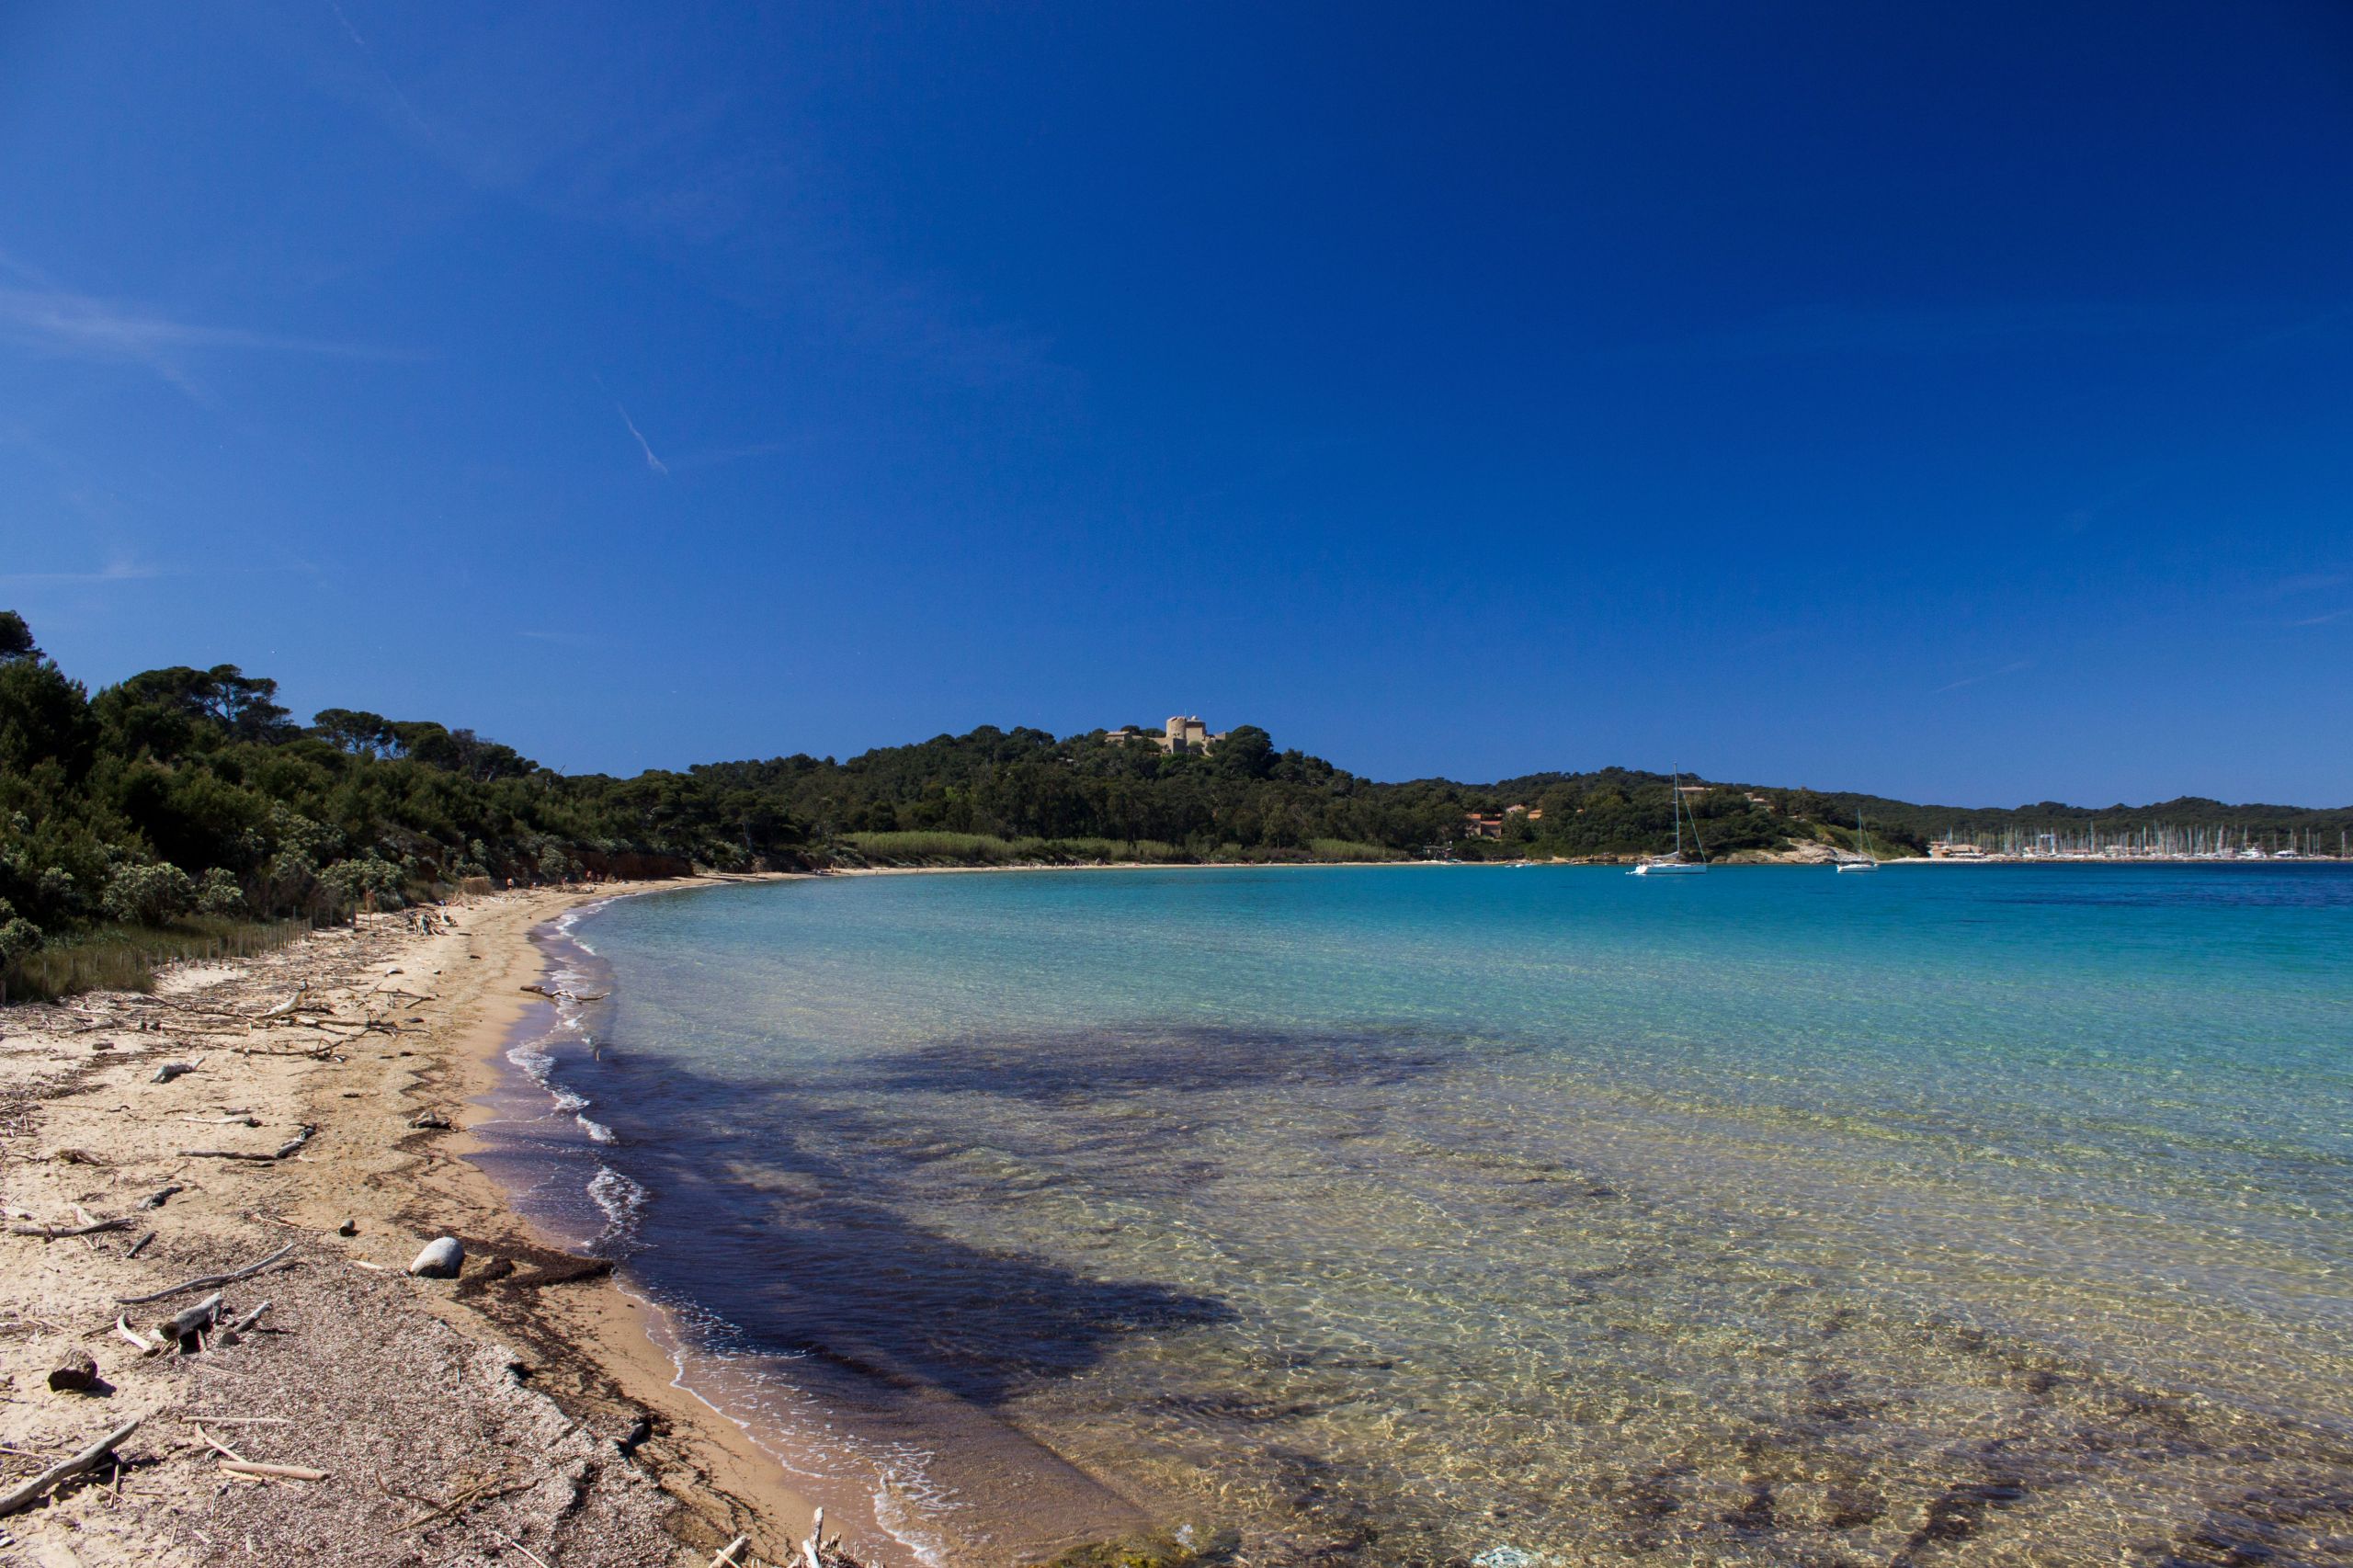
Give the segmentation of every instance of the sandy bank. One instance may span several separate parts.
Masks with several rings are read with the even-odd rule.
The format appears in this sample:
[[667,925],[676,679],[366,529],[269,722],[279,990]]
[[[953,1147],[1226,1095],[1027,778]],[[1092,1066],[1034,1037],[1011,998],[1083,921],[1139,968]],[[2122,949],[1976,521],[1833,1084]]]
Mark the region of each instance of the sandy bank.
[[[0,1524],[26,1562],[71,1563],[701,1564],[738,1532],[754,1538],[743,1562],[784,1562],[807,1510],[735,1426],[671,1385],[672,1367],[647,1339],[638,1308],[602,1273],[544,1247],[466,1154],[465,1124],[540,970],[531,928],[607,889],[506,894],[454,907],[455,929],[426,936],[386,915],[250,962],[170,973],[153,996],[109,994],[0,1009],[0,1198],[14,1230],[120,1220],[128,1224],[79,1236],[0,1234],[0,1493],[135,1416],[144,1420],[108,1464]],[[267,1271],[223,1288],[227,1312],[270,1304],[254,1330],[193,1355],[142,1355],[123,1334],[204,1300],[200,1290],[127,1307],[119,1301],[268,1257],[286,1248]],[[403,1268],[438,1233],[463,1239],[468,1265],[457,1282],[410,1279]],[[238,1479],[207,1439],[248,1460],[326,1471],[324,1481]],[[52,1390],[47,1375],[79,1351],[97,1364],[91,1392]],[[164,1062],[195,1067],[155,1083]]]

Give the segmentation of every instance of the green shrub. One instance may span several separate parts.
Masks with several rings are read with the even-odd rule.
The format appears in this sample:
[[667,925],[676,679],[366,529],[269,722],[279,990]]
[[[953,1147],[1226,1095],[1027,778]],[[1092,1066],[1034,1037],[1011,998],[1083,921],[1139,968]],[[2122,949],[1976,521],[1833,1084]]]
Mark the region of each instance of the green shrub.
[[375,908],[392,910],[404,907],[403,887],[404,880],[400,869],[371,852],[360,858],[335,862],[318,872],[318,884],[332,891],[347,908],[359,907],[372,896]]
[[195,907],[197,886],[188,873],[168,862],[119,866],[110,878],[102,899],[102,907],[109,918],[123,925],[157,926]]
[[245,906],[244,895],[235,877],[224,868],[215,867],[209,869],[200,882],[195,903],[199,912],[209,915],[228,916],[242,914]]

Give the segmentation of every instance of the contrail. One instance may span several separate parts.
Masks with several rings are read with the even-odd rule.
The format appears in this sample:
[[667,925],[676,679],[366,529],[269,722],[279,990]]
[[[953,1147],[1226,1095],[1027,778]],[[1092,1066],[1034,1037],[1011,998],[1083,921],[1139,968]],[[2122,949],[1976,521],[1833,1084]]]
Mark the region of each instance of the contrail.
[[625,408],[616,401],[615,406],[631,436],[637,439],[649,468],[666,477],[670,472],[667,466],[654,454],[646,439],[628,414]]

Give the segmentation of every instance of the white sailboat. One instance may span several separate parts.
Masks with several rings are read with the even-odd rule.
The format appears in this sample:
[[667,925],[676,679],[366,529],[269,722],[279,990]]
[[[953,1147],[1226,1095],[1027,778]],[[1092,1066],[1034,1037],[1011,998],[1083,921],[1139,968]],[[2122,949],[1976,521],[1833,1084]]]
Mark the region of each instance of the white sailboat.
[[1692,824],[1692,839],[1694,847],[1700,857],[1696,862],[1683,859],[1683,834],[1684,811],[1678,773],[1671,776],[1671,801],[1675,818],[1676,846],[1672,855],[1645,858],[1635,866],[1630,874],[1639,876],[1704,873],[1709,869],[1698,835],[1695,820]]
[[1878,868],[1878,862],[1870,856],[1864,833],[1862,812],[1858,807],[1857,837],[1858,852],[1862,858],[1859,859],[1840,859],[1835,869],[1840,873],[1874,872]]

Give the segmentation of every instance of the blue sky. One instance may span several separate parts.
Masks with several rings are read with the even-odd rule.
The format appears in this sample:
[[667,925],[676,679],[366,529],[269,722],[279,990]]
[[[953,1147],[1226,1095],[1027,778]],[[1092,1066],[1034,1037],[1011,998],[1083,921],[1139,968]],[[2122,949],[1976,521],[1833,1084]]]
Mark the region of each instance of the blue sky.
[[449,6],[312,4],[10,6],[0,23],[0,591],[71,671],[97,684],[158,664],[232,662],[278,677],[298,713],[334,704],[472,725],[564,768],[617,770],[799,751],[837,755],[990,722],[1069,731],[1195,711],[1386,778],[1630,764],[1969,804],[2215,796],[2340,804],[2353,780],[2353,11],[2340,5],[1699,6]]

